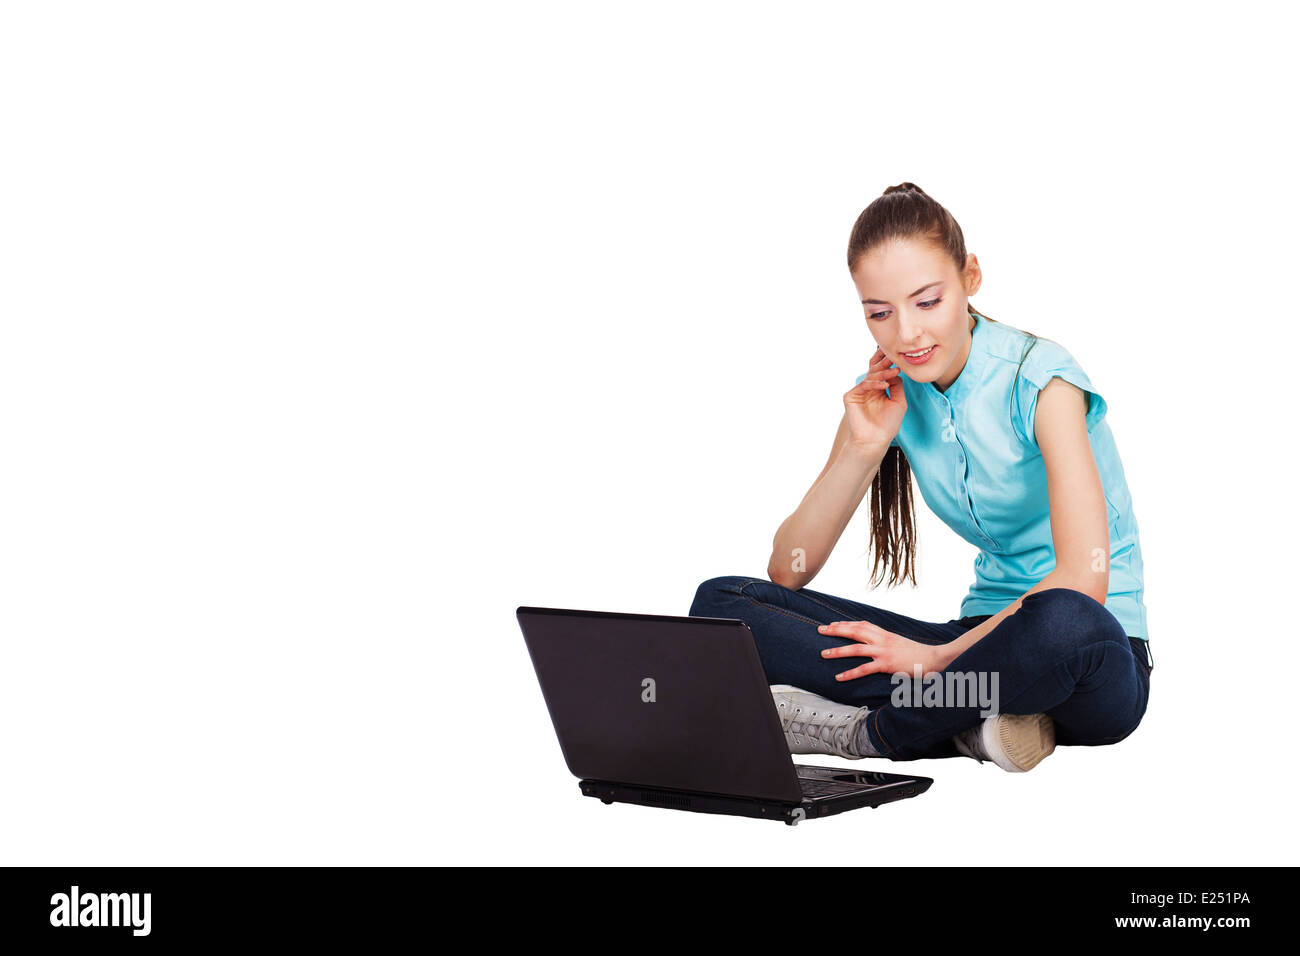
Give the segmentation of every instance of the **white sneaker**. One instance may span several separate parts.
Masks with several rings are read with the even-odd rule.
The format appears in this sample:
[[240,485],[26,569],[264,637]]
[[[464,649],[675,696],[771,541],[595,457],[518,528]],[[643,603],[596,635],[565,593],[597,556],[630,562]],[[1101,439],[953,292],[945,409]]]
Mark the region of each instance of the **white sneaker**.
[[869,712],[869,708],[836,703],[791,685],[771,685],[770,688],[790,753],[795,754],[825,753],[852,759],[859,759],[863,756],[854,750],[858,728]]
[[980,761],[990,760],[1007,772],[1026,772],[1055,750],[1054,723],[1046,714],[1020,715],[1000,713],[983,720],[980,724],[951,738],[959,752]]

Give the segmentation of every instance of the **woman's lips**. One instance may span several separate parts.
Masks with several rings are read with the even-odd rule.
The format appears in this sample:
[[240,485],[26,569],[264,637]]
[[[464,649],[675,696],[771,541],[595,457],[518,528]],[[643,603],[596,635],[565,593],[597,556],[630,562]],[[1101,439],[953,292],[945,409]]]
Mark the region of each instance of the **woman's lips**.
[[902,352],[898,353],[911,365],[922,365],[932,358],[937,350],[937,345],[931,347],[917,359]]

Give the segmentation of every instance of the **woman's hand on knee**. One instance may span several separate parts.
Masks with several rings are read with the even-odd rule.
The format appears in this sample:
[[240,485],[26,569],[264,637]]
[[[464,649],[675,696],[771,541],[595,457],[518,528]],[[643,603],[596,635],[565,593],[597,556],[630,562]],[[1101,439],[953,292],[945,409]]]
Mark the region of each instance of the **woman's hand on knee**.
[[923,674],[942,670],[944,666],[940,652],[936,647],[912,640],[865,621],[850,621],[819,625],[818,632],[823,635],[848,639],[855,643],[829,648],[821,652],[823,658],[830,659],[858,657],[870,657],[870,661],[835,675],[839,681],[856,679],[874,673],[904,673],[910,677],[915,675],[917,668]]

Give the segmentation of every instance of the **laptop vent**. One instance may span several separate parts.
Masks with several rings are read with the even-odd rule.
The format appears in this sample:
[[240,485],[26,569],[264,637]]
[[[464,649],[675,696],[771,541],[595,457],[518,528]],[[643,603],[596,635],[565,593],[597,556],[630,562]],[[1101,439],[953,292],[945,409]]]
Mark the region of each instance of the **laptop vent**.
[[641,795],[643,802],[668,806],[689,807],[693,804],[690,797],[661,793],[649,792],[643,791]]

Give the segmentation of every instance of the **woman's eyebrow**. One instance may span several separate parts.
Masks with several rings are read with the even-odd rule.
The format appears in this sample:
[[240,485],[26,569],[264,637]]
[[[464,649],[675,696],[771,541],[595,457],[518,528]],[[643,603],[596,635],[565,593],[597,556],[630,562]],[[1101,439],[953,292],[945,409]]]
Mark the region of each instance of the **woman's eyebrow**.
[[[938,280],[921,287],[909,295],[908,298],[915,297],[933,286],[940,285],[943,280]],[[890,304],[883,300],[868,298],[861,300],[863,304]]]

